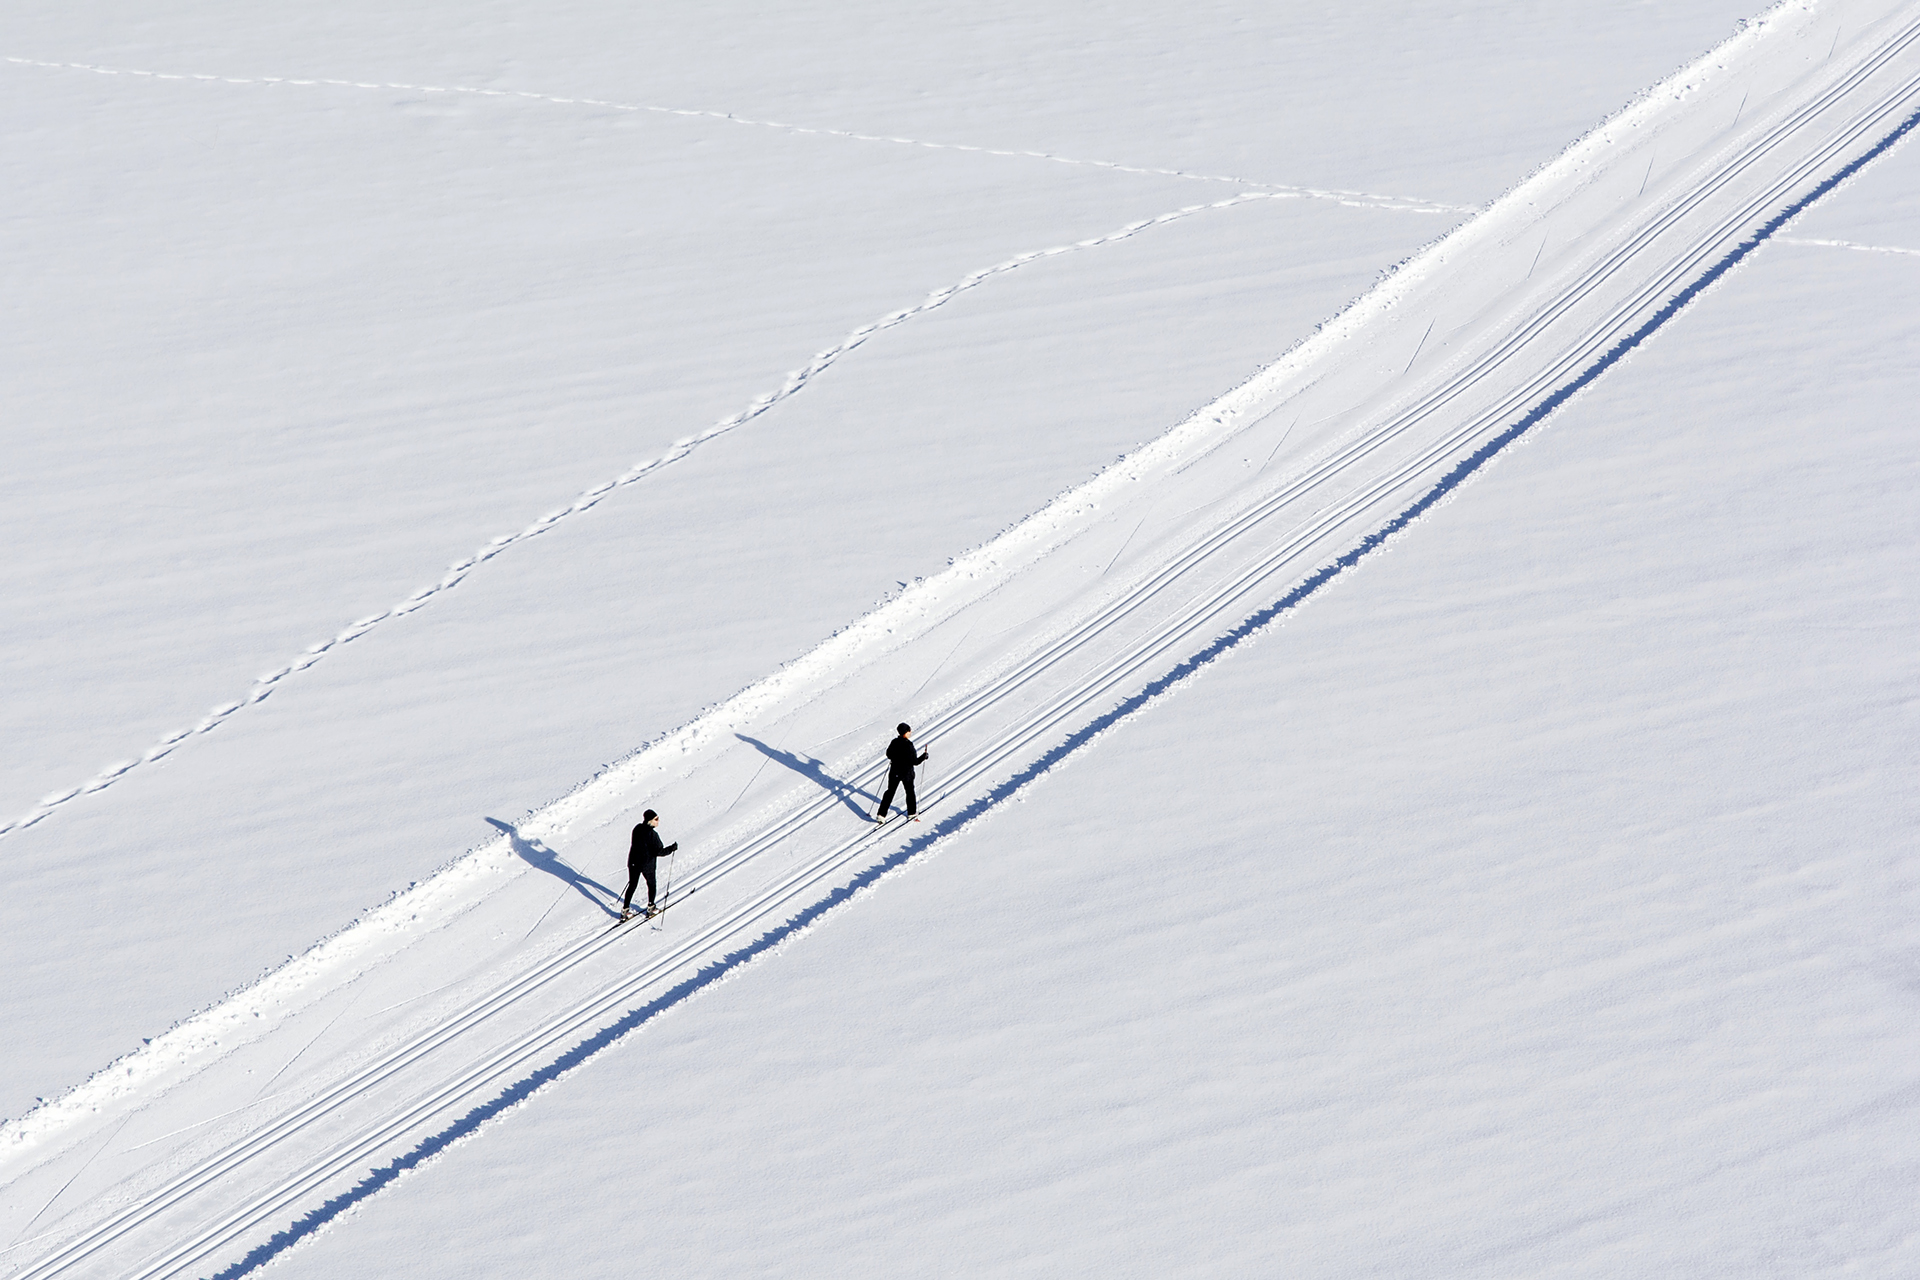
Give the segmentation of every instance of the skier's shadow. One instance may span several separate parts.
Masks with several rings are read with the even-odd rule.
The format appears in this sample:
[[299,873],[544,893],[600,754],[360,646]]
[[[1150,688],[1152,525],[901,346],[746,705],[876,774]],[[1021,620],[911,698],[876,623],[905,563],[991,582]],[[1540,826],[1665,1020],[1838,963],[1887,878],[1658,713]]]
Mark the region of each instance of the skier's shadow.
[[[505,834],[514,853],[536,868],[554,876],[573,888],[596,907],[610,915],[618,915],[617,910],[608,904],[619,900],[619,894],[564,863],[558,854],[536,838],[527,839],[511,824],[488,816],[485,821]],[[603,901],[593,893],[596,889],[608,899]]]
[[[738,739],[751,745],[770,759],[808,778],[835,796],[854,814],[864,819],[870,817],[869,806],[877,803],[877,797],[851,783],[829,774],[821,760],[778,749],[748,735],[735,733]],[[861,797],[868,803],[862,805]]]

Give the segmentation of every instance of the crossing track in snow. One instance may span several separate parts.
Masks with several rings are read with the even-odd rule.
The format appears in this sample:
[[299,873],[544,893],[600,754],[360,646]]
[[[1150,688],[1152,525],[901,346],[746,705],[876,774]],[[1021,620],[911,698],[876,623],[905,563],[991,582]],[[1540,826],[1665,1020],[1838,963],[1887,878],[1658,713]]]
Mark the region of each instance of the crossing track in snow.
[[[502,972],[357,1064],[342,1060],[274,1113],[247,1115],[161,1161],[115,1169],[109,1188],[66,1209],[21,1275],[125,1274],[151,1278],[271,1256],[302,1222],[326,1221],[357,1173],[430,1135],[456,1132],[478,1101],[522,1096],[642,1010],[658,1010],[809,920],[881,869],[950,836],[1418,518],[1498,450],[1621,359],[1798,212],[1920,124],[1920,9],[1856,5],[1778,10],[1657,89],[1409,265],[1302,348],[1103,478],[1058,502],[1056,533],[965,560],[962,573],[926,584],[877,640],[757,712],[767,724],[885,724],[891,700],[928,688],[916,725],[938,752],[926,823],[879,839],[845,821],[846,792],[778,793],[734,827],[690,825],[686,846],[715,849],[682,886],[703,891],[672,917],[686,932],[609,931],[574,918],[568,945]],[[752,751],[711,733],[699,749],[647,758],[568,820],[592,832],[625,818],[643,795],[690,813],[737,793]],[[845,760],[820,771],[848,778]]]
[[490,98],[580,108],[681,117],[821,138],[964,153],[1100,169],[1136,176],[1162,177],[1250,188],[1279,197],[1322,200],[1360,208],[1375,208],[1427,213],[1472,212],[1470,207],[1405,196],[1267,182],[1243,177],[1128,164],[1110,160],[862,132],[762,119],[727,112],[487,87],[264,76],[240,77],[202,73],[181,73],[0,55],[0,62],[52,71],[79,71],[98,75],[206,85],[344,89]]

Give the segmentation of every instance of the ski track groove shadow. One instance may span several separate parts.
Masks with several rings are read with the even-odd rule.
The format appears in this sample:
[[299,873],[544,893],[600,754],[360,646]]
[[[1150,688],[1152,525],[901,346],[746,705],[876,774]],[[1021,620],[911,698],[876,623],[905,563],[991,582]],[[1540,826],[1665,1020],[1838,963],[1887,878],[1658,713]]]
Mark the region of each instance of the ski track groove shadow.
[[806,932],[840,908],[1000,807],[1121,723],[1144,712],[1228,654],[1259,635],[1419,521],[1511,446],[1620,362],[1805,209],[1901,142],[1920,124],[1917,110],[1872,148],[1768,220],[1597,359],[1497,435],[1469,453],[1416,500],[1349,550],[1107,710],[1091,718],[1016,772],[923,833],[733,951],[715,959],[647,1003],[631,1009],[382,1166],[369,1170],[358,1184],[309,1211],[215,1276],[217,1280],[238,1280],[326,1228],[331,1222],[488,1124],[654,1020]]
[[137,758],[114,763],[83,784],[45,796],[25,814],[0,826],[0,840],[34,826],[77,798],[98,794],[139,767],[164,759],[191,738],[210,733],[244,708],[262,702],[291,677],[311,669],[336,648],[361,638],[385,623],[411,614],[456,586],[481,565],[513,547],[550,530],[564,520],[592,509],[606,497],[690,456],[696,449],[749,423],[798,392],[873,336],[934,310],[981,283],[1039,261],[1122,242],[1146,230],[1164,226],[1204,212],[1293,196],[1268,192],[1246,192],[1218,201],[1186,206],[1131,223],[1100,236],[1038,250],[1025,251],[992,266],[973,271],[955,283],[935,290],[915,306],[894,311],[853,331],[837,345],[816,354],[809,363],[790,373],[780,388],[755,398],[746,408],[695,434],[675,442],[663,455],[637,464],[620,476],[583,490],[569,505],[550,512],[514,534],[497,537],[465,559],[454,563],[438,582],[418,590],[385,611],[363,617],[329,639],[309,646],[297,659],[256,680],[245,697],[216,706],[192,727],[167,733]]
[[1096,168],[1138,176],[1165,177],[1254,188],[1285,198],[1317,199],[1355,207],[1422,213],[1475,212],[1478,207],[1362,191],[1263,182],[1229,175],[1204,174],[1185,170],[1131,165],[1113,161],[1072,157],[1041,151],[996,148],[794,124],[718,111],[548,94],[535,91],[388,82],[364,82],[333,78],[235,77],[193,73],[166,73],[149,70],[3,56],[0,61],[42,69],[83,71],[99,75],[251,86],[327,87],[478,96],[709,120],[800,135],[984,155],[1001,158],[1033,159],[1065,165]]

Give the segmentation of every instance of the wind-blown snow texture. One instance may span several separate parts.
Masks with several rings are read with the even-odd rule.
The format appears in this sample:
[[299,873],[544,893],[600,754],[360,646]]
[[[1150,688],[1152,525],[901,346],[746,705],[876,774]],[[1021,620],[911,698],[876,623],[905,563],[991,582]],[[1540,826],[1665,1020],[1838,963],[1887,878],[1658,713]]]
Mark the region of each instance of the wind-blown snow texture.
[[[25,156],[9,437],[7,599],[7,771],[7,988],[6,1109],[15,1117],[462,852],[483,851],[73,1095],[1,1129],[0,1262],[20,1267],[157,1153],[194,1159],[403,1043],[532,956],[552,965],[619,884],[624,805],[671,785],[706,852],[803,795],[843,811],[899,702],[946,716],[1047,632],[1036,610],[1082,576],[1145,574],[1199,520],[1180,498],[1311,457],[1317,422],[1265,416],[1074,531],[1070,554],[968,569],[987,603],[914,585],[1239,382],[1424,244],[1730,28],[1732,13],[1706,5],[1580,17],[1484,9],[1444,21],[1361,10],[1334,20],[1196,10],[1177,29],[1086,13],[949,17],[838,10],[811,29],[699,16],[642,40],[586,8],[517,23],[507,7],[417,32],[337,9],[268,30],[209,8],[90,38],[57,15],[23,25],[0,79]],[[588,956],[539,1000],[591,1015],[497,1088],[340,1166],[207,1265],[600,1274],[631,1261],[614,1222],[672,1210],[667,1270],[1644,1274],[1910,1274],[1912,847],[1913,557],[1914,162],[1891,151],[1759,249],[1557,417],[1302,611],[1271,618],[1021,773],[846,883],[828,880],[655,993],[595,1008],[595,985],[655,963],[733,903],[717,882],[655,934]],[[795,663],[698,737],[661,736],[810,650],[859,658],[868,688],[785,704],[815,668]],[[1394,370],[1453,360],[1445,307],[1375,325]],[[1843,12],[1794,9],[1801,43],[1853,47]],[[200,1221],[150,1225],[148,1275]],[[536,823],[517,817],[659,739]],[[1664,200],[1660,143],[1626,186]],[[1515,278],[1577,250],[1526,241]],[[784,865],[734,877],[785,894]],[[845,893],[914,870],[849,911]]]

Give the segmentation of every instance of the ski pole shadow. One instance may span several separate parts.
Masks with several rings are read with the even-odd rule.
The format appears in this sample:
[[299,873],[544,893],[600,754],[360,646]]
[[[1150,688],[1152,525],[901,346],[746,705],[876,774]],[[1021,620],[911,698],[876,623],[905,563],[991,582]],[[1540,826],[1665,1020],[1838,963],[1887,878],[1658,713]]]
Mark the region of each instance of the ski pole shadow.
[[[611,916],[618,916],[618,911],[608,904],[619,901],[619,893],[567,865],[556,852],[539,840],[526,838],[512,824],[488,816],[485,821],[507,835],[513,852],[535,868],[554,876],[573,888],[597,908]],[[604,901],[595,895],[594,890],[606,896]]]
[[751,745],[770,759],[807,778],[838,798],[849,810],[862,819],[869,818],[868,805],[877,804],[877,796],[826,771],[823,760],[778,749],[748,735],[736,733],[736,738]]

